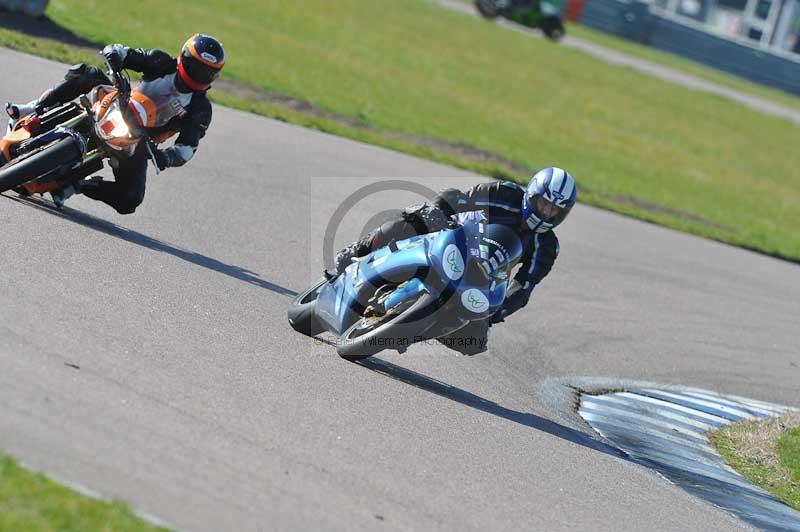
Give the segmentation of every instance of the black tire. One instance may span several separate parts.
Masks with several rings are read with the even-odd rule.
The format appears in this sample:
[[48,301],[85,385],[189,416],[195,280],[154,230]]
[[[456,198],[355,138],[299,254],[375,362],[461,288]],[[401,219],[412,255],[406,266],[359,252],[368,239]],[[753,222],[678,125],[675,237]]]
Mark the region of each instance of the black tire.
[[73,137],[64,137],[24,154],[11,161],[0,169],[0,192],[6,191],[35,179],[61,166],[75,162],[82,155],[77,142]]
[[310,336],[315,336],[325,331],[325,328],[316,317],[314,310],[319,289],[329,281],[323,277],[308,289],[297,296],[290,304],[288,310],[288,320],[293,329],[303,334]]
[[557,17],[546,17],[542,23],[542,31],[549,40],[556,42],[560,40],[565,34],[565,28],[561,20]]
[[499,17],[499,12],[494,5],[494,2],[491,0],[475,0],[475,6],[480,14],[485,18],[489,19],[493,19]]
[[351,361],[359,360],[370,357],[385,349],[393,348],[399,351],[404,351],[415,339],[420,337],[438,318],[436,311],[440,308],[438,303],[429,293],[425,293],[403,311],[391,317],[388,321],[382,321],[366,326],[363,318],[359,320],[341,335],[337,344],[337,352],[341,357]]

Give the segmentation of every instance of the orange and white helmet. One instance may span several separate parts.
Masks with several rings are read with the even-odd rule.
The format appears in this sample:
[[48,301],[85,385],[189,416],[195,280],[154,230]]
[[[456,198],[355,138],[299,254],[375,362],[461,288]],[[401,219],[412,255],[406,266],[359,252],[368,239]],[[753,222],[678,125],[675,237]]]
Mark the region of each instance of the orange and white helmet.
[[185,42],[178,58],[178,73],[183,83],[189,88],[195,91],[207,90],[211,84],[219,75],[225,63],[225,53],[222,45],[216,38],[203,34],[195,34]]

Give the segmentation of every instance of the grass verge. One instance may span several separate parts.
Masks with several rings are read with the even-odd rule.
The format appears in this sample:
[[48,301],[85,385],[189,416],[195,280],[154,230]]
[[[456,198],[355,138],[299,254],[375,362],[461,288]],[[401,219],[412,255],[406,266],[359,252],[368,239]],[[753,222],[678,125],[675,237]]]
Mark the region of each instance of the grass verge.
[[16,461],[6,456],[0,455],[0,531],[5,532],[27,531],[32,532],[57,530],[66,532],[103,531],[124,531],[151,532],[167,530],[149,524],[132,514],[126,505],[118,501],[106,502],[84,497],[52,481],[43,475],[29,472],[18,465]]
[[[677,55],[671,54],[637,42],[617,37],[590,27],[566,21],[567,34],[622,53],[636,57],[692,75],[704,80],[769,100],[800,111],[800,98],[790,93],[755,83],[750,81],[704,65]],[[463,4],[473,5],[473,0],[461,0]]]
[[712,435],[711,440],[728,464],[755,484],[768,491],[795,509],[800,510],[800,415],[795,413],[767,421],[748,421],[732,424]]
[[[581,201],[688,232],[800,261],[800,177],[800,153],[791,141],[800,135],[800,126],[779,118],[766,116],[719,97],[678,87],[625,68],[610,66],[580,52],[527,36],[418,0],[402,2],[339,1],[333,9],[327,1],[260,3],[232,0],[221,10],[219,0],[199,0],[189,7],[144,0],[136,5],[115,0],[109,4],[91,0],[52,0],[47,13],[51,19],[74,34],[93,42],[118,42],[173,50],[197,27],[221,37],[230,55],[222,83],[212,92],[217,102],[498,177],[526,181],[531,170],[553,164],[567,167],[581,182]],[[65,61],[75,61],[75,50],[7,31],[0,33],[0,43]],[[144,21],[140,13],[160,13]]]

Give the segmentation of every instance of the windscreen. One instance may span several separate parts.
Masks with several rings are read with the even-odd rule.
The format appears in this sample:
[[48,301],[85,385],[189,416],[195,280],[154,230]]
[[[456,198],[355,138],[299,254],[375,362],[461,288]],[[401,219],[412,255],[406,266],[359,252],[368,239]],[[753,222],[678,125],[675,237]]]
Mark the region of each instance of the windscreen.
[[522,248],[519,237],[513,230],[506,226],[498,224],[484,224],[481,229],[479,244],[479,256],[483,267],[487,274],[493,277],[504,274],[518,262],[522,253]]

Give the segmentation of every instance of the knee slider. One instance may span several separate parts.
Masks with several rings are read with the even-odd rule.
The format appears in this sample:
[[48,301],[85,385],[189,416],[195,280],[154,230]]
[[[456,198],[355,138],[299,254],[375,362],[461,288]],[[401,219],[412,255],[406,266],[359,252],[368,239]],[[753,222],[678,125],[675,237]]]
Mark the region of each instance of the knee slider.
[[119,208],[116,210],[121,214],[130,214],[134,213],[136,209],[143,201],[145,195],[138,193],[125,194],[124,201],[120,203]]

